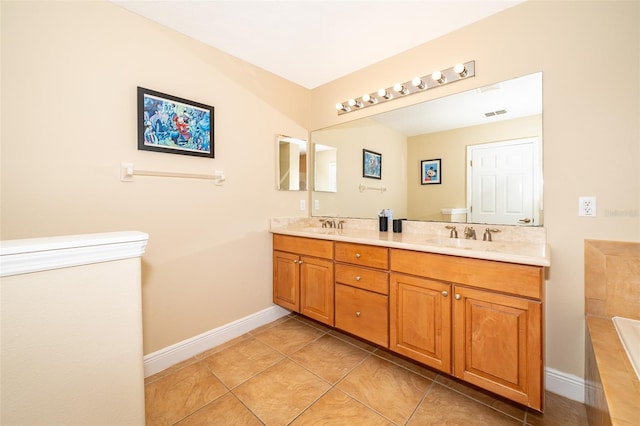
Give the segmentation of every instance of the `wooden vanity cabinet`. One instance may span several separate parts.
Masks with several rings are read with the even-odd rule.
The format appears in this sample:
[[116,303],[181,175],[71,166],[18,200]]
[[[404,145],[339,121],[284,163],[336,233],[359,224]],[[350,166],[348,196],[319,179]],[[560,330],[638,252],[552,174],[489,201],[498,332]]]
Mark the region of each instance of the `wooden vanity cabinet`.
[[[543,409],[543,332],[542,309],[543,267],[393,249],[390,252],[391,283],[391,349],[424,363],[440,369],[468,382],[538,410]],[[438,290],[448,292],[448,297],[438,297]],[[446,303],[451,307],[447,314]],[[450,292],[445,286],[450,283]],[[448,353],[452,358],[447,362]],[[448,332],[450,337],[443,336]]]
[[335,327],[363,338],[384,347],[388,347],[389,308],[388,253],[388,248],[347,243],[336,242],[335,252],[336,268],[335,301]]
[[319,240],[274,234],[273,239],[273,302],[290,310],[297,312],[328,325],[334,326],[334,282],[333,241]]

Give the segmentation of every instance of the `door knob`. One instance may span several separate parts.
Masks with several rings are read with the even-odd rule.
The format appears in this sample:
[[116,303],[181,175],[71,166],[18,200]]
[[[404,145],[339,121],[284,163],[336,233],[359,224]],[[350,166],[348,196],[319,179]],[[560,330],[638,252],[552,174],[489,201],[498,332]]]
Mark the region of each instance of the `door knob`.
[[461,295],[460,294],[456,294],[455,297],[456,300],[460,300],[461,299]]
[[355,313],[356,317],[360,317],[361,316],[361,312],[359,311],[358,311]]
[[532,220],[529,218],[523,218],[525,219],[521,219],[517,222],[521,223],[525,223],[526,224],[531,223]]
[[441,293],[443,297],[447,297],[448,296],[448,292],[446,291],[442,291],[442,293]]
[[295,264],[299,263],[298,262],[297,258],[296,260],[293,260],[294,265]]

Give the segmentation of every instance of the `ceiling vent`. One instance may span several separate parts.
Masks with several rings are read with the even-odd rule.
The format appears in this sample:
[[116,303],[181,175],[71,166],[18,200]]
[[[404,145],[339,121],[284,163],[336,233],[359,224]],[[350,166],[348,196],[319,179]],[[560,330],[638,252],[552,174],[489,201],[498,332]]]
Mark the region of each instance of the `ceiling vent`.
[[508,112],[504,109],[501,110],[488,112],[484,114],[487,117],[491,117],[499,115],[505,114]]

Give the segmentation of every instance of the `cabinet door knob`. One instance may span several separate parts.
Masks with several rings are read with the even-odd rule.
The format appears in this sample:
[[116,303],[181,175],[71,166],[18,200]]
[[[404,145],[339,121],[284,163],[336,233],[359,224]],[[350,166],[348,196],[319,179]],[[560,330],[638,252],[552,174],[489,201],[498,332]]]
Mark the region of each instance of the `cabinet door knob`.
[[448,292],[445,290],[446,291],[442,291],[442,293],[441,293],[443,297],[447,297],[448,296]]
[[356,253],[355,256],[355,257],[359,259],[361,256],[361,254],[360,253]]
[[456,300],[460,300],[461,299],[461,295],[460,294],[456,294],[455,297]]
[[298,262],[297,258],[296,260],[293,260],[294,265],[295,264],[299,263]]
[[360,281],[361,279],[361,277],[360,276],[356,276],[355,280],[356,278],[356,281]]
[[302,264],[303,264],[303,261],[301,260],[297,263]]
[[355,313],[356,317],[360,317],[361,316],[361,312],[359,311],[358,311]]

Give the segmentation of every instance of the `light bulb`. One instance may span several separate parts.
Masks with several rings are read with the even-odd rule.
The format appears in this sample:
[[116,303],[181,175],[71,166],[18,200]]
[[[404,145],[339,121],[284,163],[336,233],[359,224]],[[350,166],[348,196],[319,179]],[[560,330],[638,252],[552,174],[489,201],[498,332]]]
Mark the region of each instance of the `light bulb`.
[[375,104],[377,102],[377,98],[373,97],[369,94],[363,94],[362,97],[363,101],[371,104]]
[[421,78],[417,77],[416,77],[412,79],[412,85],[417,88],[422,90],[426,88],[426,84]]
[[392,94],[381,88],[382,89],[379,89],[377,93],[378,95],[379,96],[387,100],[392,98]]
[[454,72],[456,73],[462,78],[466,77],[468,75],[468,71],[465,66],[464,64],[460,63],[458,64],[456,64],[454,68]]
[[434,71],[432,74],[432,79],[440,84],[443,84],[445,81],[446,83],[446,77],[439,71]]
[[335,108],[336,106],[336,110],[341,111],[348,112],[349,110],[349,108],[345,105],[342,103],[336,103]]
[[358,108],[362,107],[362,103],[352,98],[350,100],[349,98],[348,104],[349,106],[354,107],[354,106]]
[[408,90],[400,83],[396,83],[394,86],[394,91],[395,91],[403,95],[404,95],[408,94]]

